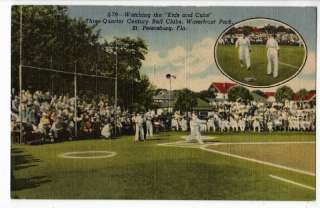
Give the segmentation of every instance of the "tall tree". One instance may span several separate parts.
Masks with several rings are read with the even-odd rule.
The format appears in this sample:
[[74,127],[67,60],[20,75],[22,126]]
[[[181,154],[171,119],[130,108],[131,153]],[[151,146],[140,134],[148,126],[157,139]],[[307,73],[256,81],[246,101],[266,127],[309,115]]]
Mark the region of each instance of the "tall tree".
[[206,90],[203,90],[198,93],[197,93],[201,99],[202,99],[206,100],[211,99],[216,97],[216,93],[217,93],[215,89],[216,88],[211,87]]
[[284,102],[286,100],[291,100],[293,96],[293,94],[294,94],[292,89],[291,88],[287,86],[282,86],[284,87],[281,87],[277,89],[275,94],[275,98],[277,102]]
[[183,111],[183,112],[190,111],[197,105],[197,98],[196,93],[186,88],[178,92],[177,97],[177,99],[175,105],[175,109],[177,109]]
[[252,100],[253,98],[250,92],[247,88],[241,86],[237,86],[232,88],[228,91],[228,99],[231,101],[235,101],[240,98],[241,99],[246,101],[248,100]]
[[[150,88],[150,83],[146,77],[141,77],[140,70],[143,61],[148,50],[146,43],[140,38],[120,37],[116,37],[113,41],[101,43],[101,37],[100,32],[95,25],[89,25],[82,19],[73,19],[68,16],[68,8],[63,6],[22,6],[23,22],[22,26],[23,42],[22,49],[23,53],[22,60],[24,65],[38,67],[53,68],[62,71],[67,71],[72,72],[77,68],[77,72],[95,75],[102,75],[110,77],[109,79],[82,76],[78,76],[78,86],[79,94],[93,95],[99,93],[108,94],[113,101],[114,99],[114,80],[117,68],[118,74],[118,95],[119,103],[126,108],[134,102],[143,102],[141,98],[142,90],[146,90]],[[50,87],[56,93],[66,93],[73,94],[73,76],[58,73],[44,72],[23,68],[23,89],[27,88],[31,90],[48,90]],[[20,25],[20,6],[12,6],[12,87],[18,88],[19,82],[18,70],[20,54],[19,55]]]
[[267,97],[263,91],[259,90],[254,90],[251,92],[261,96],[265,98],[267,98]]
[[[74,71],[76,62],[78,72],[86,72],[95,65],[96,61],[95,54],[97,44],[98,46],[99,31],[94,31],[95,25],[89,26],[81,19],[71,19],[67,14],[67,7],[61,6],[12,6],[12,21],[11,25],[12,29],[12,85],[17,88],[18,80],[18,69],[20,54],[19,55],[20,45],[20,8],[22,7],[22,59],[23,65],[38,67],[54,68],[63,71]],[[24,68],[23,86],[29,86],[28,80],[31,82],[37,80],[44,80],[44,82],[38,84],[30,83],[35,87],[45,87],[49,77],[47,72],[44,73]],[[57,86],[62,86],[62,81],[59,76],[55,80]]]
[[302,89],[301,89],[296,93],[299,97],[300,100],[304,100],[303,99],[308,93],[308,91],[304,88]]

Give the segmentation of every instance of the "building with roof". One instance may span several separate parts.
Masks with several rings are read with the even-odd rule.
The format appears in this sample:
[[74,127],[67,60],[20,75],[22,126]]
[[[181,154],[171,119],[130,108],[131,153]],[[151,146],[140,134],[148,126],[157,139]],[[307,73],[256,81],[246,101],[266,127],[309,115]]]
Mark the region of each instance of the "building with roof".
[[306,95],[302,96],[304,97],[299,96],[296,92],[293,96],[292,99],[293,101],[302,102],[308,103],[309,102],[315,102],[316,96],[316,91],[314,90],[309,91]]
[[216,99],[228,99],[228,91],[232,88],[238,85],[235,83],[218,82],[213,82],[210,86],[209,88],[213,88],[217,93],[216,95]]
[[276,101],[275,96],[275,92],[269,92],[271,91],[267,92],[264,92],[264,94],[268,102],[275,102]]
[[[169,110],[169,104],[170,106],[170,111],[171,111],[175,104],[176,100],[177,92],[175,91],[170,91],[170,93],[169,94],[169,90],[162,89],[164,90],[159,91],[159,93],[152,98],[153,100],[153,104],[158,108]],[[170,99],[170,104],[169,102]]]

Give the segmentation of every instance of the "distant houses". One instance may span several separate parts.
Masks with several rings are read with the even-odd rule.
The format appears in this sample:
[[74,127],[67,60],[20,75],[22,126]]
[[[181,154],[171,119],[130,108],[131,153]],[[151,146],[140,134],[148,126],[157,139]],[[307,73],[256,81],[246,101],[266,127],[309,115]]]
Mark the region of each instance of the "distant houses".
[[213,88],[217,93],[216,95],[216,99],[222,99],[227,100],[228,98],[228,91],[232,88],[238,85],[234,83],[217,82],[213,82],[210,86],[209,88]]
[[[228,100],[228,91],[239,84],[234,83],[222,82],[214,82],[209,86],[209,90],[213,90],[217,93],[215,98],[200,99],[199,97],[197,100],[197,107],[195,107],[195,110],[210,110],[210,106],[212,106],[214,102]],[[175,90],[169,91],[165,89],[161,89],[153,98],[153,104],[156,108],[164,110],[168,110],[170,104],[170,111],[175,105],[175,104],[179,90]],[[263,103],[271,102],[276,102],[275,96],[275,92],[271,91],[265,91],[262,95],[254,92],[251,92],[253,99],[258,102],[265,102]],[[316,95],[316,90],[312,90],[308,92],[301,98],[296,92],[292,97],[292,101],[308,103],[311,102],[315,103]],[[170,103],[169,105],[169,101],[170,99]]]
[[310,102],[315,102],[316,100],[316,91],[314,90],[312,90],[308,92],[305,96],[301,97],[297,94],[295,94],[293,95],[293,99],[291,99],[295,101]]
[[169,92],[169,90],[163,89],[162,89],[154,96],[153,97],[153,105],[159,109],[168,110],[170,105],[170,109],[171,111],[174,106],[176,101],[177,94],[177,91],[173,90]]

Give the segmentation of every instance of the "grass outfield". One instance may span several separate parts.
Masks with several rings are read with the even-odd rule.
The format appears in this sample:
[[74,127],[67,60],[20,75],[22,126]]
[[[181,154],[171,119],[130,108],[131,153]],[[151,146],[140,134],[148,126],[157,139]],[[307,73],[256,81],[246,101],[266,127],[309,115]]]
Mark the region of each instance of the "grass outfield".
[[[293,46],[280,46],[280,50],[279,61],[284,64],[279,63],[279,75],[276,79],[267,74],[267,58],[265,45],[252,45],[250,56],[251,58],[251,70],[247,70],[245,67],[241,69],[239,59],[238,50],[235,46],[231,45],[218,45],[216,57],[221,68],[225,73],[235,80],[249,85],[262,86],[266,86],[275,84],[287,79],[294,75],[302,64],[303,64],[305,52],[303,47]],[[253,77],[257,80],[248,82],[244,79],[247,77]]]
[[231,144],[213,145],[208,148],[220,151],[242,156],[260,160],[290,167],[305,171],[311,172],[315,173],[315,143],[295,143],[277,144],[272,143],[268,144]]
[[[315,186],[315,177],[265,165],[213,153],[196,148],[187,148],[160,146],[156,144],[179,141],[185,133],[168,132],[157,135],[154,139],[133,145],[133,136],[124,136],[119,139],[109,140],[85,140],[35,146],[17,145],[12,145],[12,165],[14,177],[12,181],[12,198],[42,199],[197,199],[230,200],[234,199],[243,200],[315,200],[315,191],[273,179],[270,174],[310,186]],[[234,133],[232,134],[214,134],[216,142],[251,142],[274,141],[315,141],[315,133],[268,133],[264,134],[244,133]],[[92,151],[112,151],[118,153],[114,157],[99,159],[68,159],[57,156],[67,152]]]

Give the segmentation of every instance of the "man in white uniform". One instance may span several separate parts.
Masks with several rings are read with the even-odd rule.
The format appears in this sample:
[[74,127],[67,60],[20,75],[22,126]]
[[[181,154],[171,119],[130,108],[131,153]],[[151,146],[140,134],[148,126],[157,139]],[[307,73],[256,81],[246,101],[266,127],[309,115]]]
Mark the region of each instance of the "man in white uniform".
[[101,131],[101,135],[106,138],[110,138],[111,136],[111,131],[110,124],[108,123],[106,123],[102,129]]
[[152,119],[152,115],[150,111],[148,111],[145,116],[146,120],[147,133],[147,137],[153,137],[153,130]]
[[273,76],[274,78],[278,77],[278,51],[279,49],[278,42],[275,40],[274,35],[269,35],[269,37],[266,44],[267,52],[267,58],[268,62],[267,67],[267,74],[270,75],[272,74],[272,64],[273,66]]
[[245,130],[246,124],[245,117],[240,116],[242,117],[239,118],[238,125],[239,127],[241,132],[244,132]]
[[200,121],[195,113],[192,114],[192,119],[190,121],[190,134],[188,138],[187,136],[187,142],[191,142],[194,138],[195,139],[201,144],[204,144],[203,140],[201,138],[200,127],[201,121]]
[[235,47],[238,48],[239,48],[239,52],[240,66],[243,67],[245,63],[247,69],[250,70],[251,65],[250,56],[250,41],[248,37],[247,38],[247,34],[243,34],[242,36],[238,38],[235,44]]
[[182,131],[187,131],[188,127],[187,126],[187,119],[186,121],[185,117],[182,117],[181,123],[181,127]]
[[135,126],[135,140],[134,140],[135,142],[139,141],[139,135],[141,139],[141,140],[144,141],[144,136],[143,122],[144,122],[142,115],[138,113],[136,117],[134,118]]
[[252,124],[254,133],[255,131],[256,133],[256,129],[259,133],[261,130],[260,124],[258,116],[255,116],[251,119],[253,119],[253,123]]

